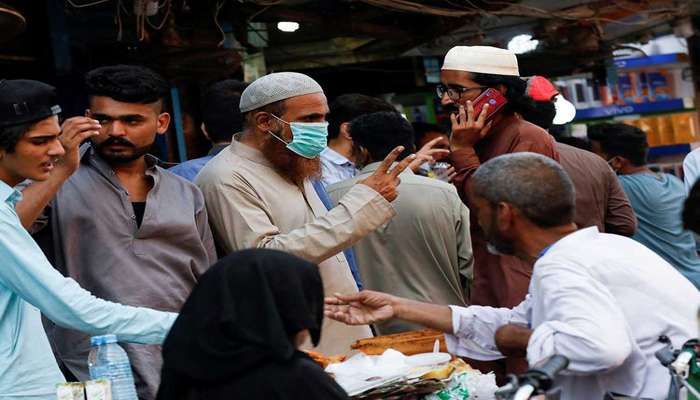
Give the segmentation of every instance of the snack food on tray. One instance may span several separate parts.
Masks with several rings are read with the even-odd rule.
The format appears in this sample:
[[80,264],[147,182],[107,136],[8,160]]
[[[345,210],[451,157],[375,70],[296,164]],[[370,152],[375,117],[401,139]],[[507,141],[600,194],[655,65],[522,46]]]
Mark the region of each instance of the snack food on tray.
[[369,355],[382,355],[386,349],[394,349],[406,355],[411,355],[423,353],[432,352],[435,340],[440,340],[440,352],[446,352],[445,338],[443,333],[435,330],[425,330],[413,331],[358,340],[350,348],[357,350]]
[[57,400],[85,400],[84,389],[84,385],[81,383],[64,383],[56,385]]
[[465,361],[457,357],[454,357],[452,361],[421,376],[421,379],[434,379],[441,380],[449,378],[453,373],[460,373],[473,370]]
[[344,361],[348,358],[345,355],[327,356],[321,353],[312,351],[305,351],[310,358],[314,361],[320,365],[325,369],[329,364],[335,363],[339,363]]
[[85,382],[85,388],[86,392],[87,400],[112,400],[111,387],[111,381],[107,379],[99,379]]

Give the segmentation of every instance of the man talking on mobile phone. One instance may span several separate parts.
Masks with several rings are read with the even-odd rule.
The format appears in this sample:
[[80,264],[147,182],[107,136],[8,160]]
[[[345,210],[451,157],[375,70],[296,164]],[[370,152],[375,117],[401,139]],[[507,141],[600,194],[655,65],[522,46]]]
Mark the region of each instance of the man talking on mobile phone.
[[[535,106],[526,93],[527,84],[519,77],[517,58],[514,53],[500,48],[480,46],[455,46],[447,53],[441,71],[441,82],[437,87],[437,94],[444,109],[451,113],[452,130],[450,142],[451,152],[451,162],[457,174],[453,181],[464,202],[472,208],[469,192],[471,177],[481,164],[500,155],[524,151],[538,153],[558,161],[554,138],[541,128],[522,119],[519,115]],[[473,305],[504,307],[514,307],[525,298],[532,272],[531,264],[488,248],[485,236],[478,224],[472,221],[471,232],[475,264],[470,300]],[[496,113],[490,113],[495,108],[487,102],[476,115],[474,104],[486,89],[496,89],[507,101]],[[508,372],[518,372],[527,368],[523,360],[515,362],[508,362]],[[480,367],[485,370],[494,370],[499,376],[503,376],[504,365],[489,364]]]

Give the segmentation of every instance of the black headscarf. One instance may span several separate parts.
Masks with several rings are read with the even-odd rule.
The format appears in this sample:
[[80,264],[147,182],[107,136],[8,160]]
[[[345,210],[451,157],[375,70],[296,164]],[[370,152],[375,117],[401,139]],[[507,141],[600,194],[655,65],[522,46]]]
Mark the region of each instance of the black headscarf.
[[[323,316],[323,289],[318,267],[297,257],[276,251],[257,249],[234,253],[220,260],[203,275],[183,307],[163,346],[163,374],[157,400],[204,398],[237,398],[245,392],[255,394],[257,382],[267,378],[271,384],[295,381],[290,375],[304,371],[305,375],[317,376],[320,381],[312,384],[334,391],[339,390],[339,397],[325,393],[321,398],[346,398],[345,394],[323,371],[295,349],[290,338],[304,329],[308,329],[314,346],[319,343]],[[273,394],[277,398],[315,398],[291,389],[288,396]]]

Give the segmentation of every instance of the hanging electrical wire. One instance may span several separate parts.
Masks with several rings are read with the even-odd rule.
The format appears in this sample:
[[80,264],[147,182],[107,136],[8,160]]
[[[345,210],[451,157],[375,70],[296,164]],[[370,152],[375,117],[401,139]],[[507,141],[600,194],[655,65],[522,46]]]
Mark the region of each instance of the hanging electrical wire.
[[[618,2],[608,3],[596,9],[590,7],[576,7],[566,10],[556,10],[552,11],[524,4],[504,1],[490,1],[489,6],[505,6],[500,10],[489,11],[477,6],[471,0],[464,0],[470,7],[457,9],[432,6],[408,0],[361,0],[365,3],[390,10],[451,17],[462,17],[480,15],[534,17],[534,18],[585,21],[594,23],[599,22],[613,23],[623,25],[646,25],[682,15],[687,15],[689,11],[689,6],[686,2],[675,8],[664,7],[652,8],[645,10],[648,15],[639,21],[626,21],[600,16],[608,11],[613,11],[617,9]],[[638,7],[635,11],[641,11]],[[452,4],[453,0],[447,3]]]
[[457,10],[426,5],[406,0],[361,0],[366,3],[383,8],[403,11],[452,17],[459,17],[473,15],[478,15],[477,11],[466,10],[462,11]]
[[226,1],[227,0],[223,0],[221,1],[217,1],[216,8],[214,14],[214,22],[222,37],[221,41],[217,44],[217,47],[221,47],[225,42],[226,38],[226,34],[220,24],[218,20],[219,13],[221,9],[225,5]]
[[79,4],[74,2],[73,0],[67,0],[67,1],[72,7],[77,8],[82,8],[89,7],[109,2],[110,0],[98,0],[88,3]]
[[255,4],[263,6],[271,6],[278,5],[283,3],[283,0],[257,0],[253,1]]
[[257,11],[247,18],[247,22],[252,22],[252,20],[263,13],[268,10],[271,6],[266,6],[260,10]]
[[160,9],[167,6],[165,13],[159,25],[154,25],[147,16],[146,20],[147,24],[152,28],[156,30],[159,30],[163,28],[167,21],[171,11],[171,8],[172,0],[165,0],[163,4],[158,7]]
[[121,17],[122,4],[122,0],[118,0],[117,2],[115,16],[115,23],[117,26],[117,40],[119,43],[122,39],[123,31],[123,27]]

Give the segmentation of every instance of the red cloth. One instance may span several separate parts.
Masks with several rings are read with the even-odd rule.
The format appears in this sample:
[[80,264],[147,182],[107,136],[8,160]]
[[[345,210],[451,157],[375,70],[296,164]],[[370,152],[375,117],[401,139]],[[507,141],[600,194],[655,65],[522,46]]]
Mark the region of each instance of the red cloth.
[[555,86],[548,79],[541,76],[533,76],[528,80],[527,95],[534,99],[535,101],[540,102],[548,102],[552,100],[559,93]]

